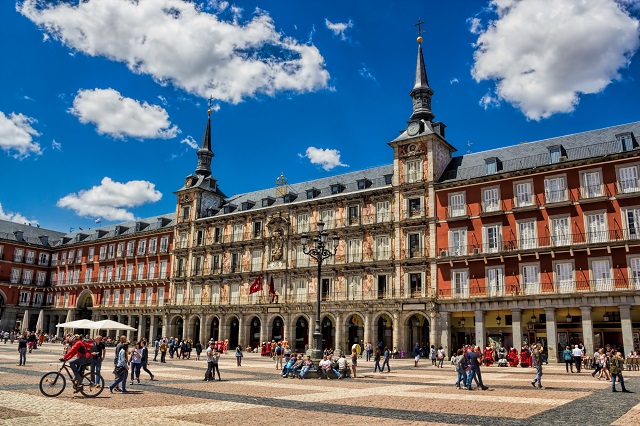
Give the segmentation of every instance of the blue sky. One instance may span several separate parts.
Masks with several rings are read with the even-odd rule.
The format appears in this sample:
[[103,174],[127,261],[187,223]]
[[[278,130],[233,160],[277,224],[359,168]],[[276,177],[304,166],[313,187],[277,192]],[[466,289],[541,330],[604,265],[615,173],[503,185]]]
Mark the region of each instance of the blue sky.
[[0,40],[5,59],[0,70],[0,218],[61,230],[94,227],[96,217],[104,224],[175,211],[175,191],[196,167],[195,147],[200,143],[206,122],[208,97],[212,96],[213,174],[227,196],[273,186],[281,171],[291,183],[392,163],[392,150],[387,144],[404,128],[411,113],[411,91],[417,51],[415,22],[425,20],[423,46],[436,119],[447,124],[447,139],[462,154],[640,120],[640,79],[639,33],[640,0],[555,0],[551,9],[547,0],[439,1],[301,1],[287,0],[239,1],[109,0],[43,2],[25,0],[0,2]]

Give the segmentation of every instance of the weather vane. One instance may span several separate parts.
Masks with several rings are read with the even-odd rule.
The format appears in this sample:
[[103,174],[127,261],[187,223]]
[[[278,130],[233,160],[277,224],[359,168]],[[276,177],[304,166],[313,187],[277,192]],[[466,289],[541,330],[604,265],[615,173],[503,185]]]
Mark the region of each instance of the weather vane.
[[420,18],[418,19],[418,23],[413,26],[418,26],[417,35],[420,36],[420,34],[424,33],[426,31],[421,29],[421,24],[422,26],[425,22],[423,20],[422,22]]
[[212,111],[213,105],[213,97],[211,94],[210,97],[208,100],[208,106],[209,106],[208,110],[208,114],[210,115]]

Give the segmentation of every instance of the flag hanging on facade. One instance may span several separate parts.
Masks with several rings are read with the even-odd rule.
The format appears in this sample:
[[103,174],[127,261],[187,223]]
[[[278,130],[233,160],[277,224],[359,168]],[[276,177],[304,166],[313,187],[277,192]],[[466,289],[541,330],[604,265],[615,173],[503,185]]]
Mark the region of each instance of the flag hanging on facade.
[[272,275],[270,278],[269,285],[269,295],[271,296],[275,295],[275,290],[274,283]]
[[258,276],[251,285],[249,290],[249,294],[252,294],[261,291],[262,287],[262,281],[260,276]]

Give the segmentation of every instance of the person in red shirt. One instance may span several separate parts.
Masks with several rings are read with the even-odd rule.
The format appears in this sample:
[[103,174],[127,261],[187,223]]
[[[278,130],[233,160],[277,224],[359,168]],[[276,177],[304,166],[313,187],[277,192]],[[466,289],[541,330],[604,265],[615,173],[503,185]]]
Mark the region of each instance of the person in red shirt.
[[85,366],[91,364],[94,355],[91,351],[93,347],[93,343],[91,341],[85,342],[81,339],[79,335],[71,335],[68,340],[71,347],[60,361],[63,362],[72,359],[75,355],[78,358],[68,363],[74,373],[75,381],[74,386],[75,392],[79,392],[79,387],[82,382],[81,371],[83,371]]

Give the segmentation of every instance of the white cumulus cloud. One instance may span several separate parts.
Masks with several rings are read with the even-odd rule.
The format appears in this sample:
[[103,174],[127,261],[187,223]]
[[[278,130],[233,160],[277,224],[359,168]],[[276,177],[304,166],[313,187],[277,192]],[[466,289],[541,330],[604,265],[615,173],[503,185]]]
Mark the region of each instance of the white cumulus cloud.
[[98,133],[107,134],[120,139],[126,136],[137,138],[159,138],[166,139],[175,137],[180,131],[176,126],[171,124],[167,111],[162,107],[155,105],[151,105],[146,102],[141,103],[136,100],[122,96],[117,90],[110,89],[79,90],[69,111],[83,123],[95,123]]
[[19,213],[15,212],[5,212],[1,203],[0,204],[0,219],[4,220],[18,223],[22,224],[26,224],[30,223],[33,225],[39,223],[35,220],[29,220],[23,215]]
[[345,23],[333,23],[329,21],[329,20],[325,18],[325,24],[328,29],[334,33],[334,35],[339,36],[343,41],[347,39],[346,30],[353,27],[353,23],[350,18],[349,21]]
[[41,155],[42,151],[39,143],[35,142],[33,138],[41,135],[32,126],[37,120],[19,113],[12,113],[7,116],[0,110],[0,148],[13,157],[19,159],[23,159],[32,154]]
[[338,166],[347,167],[349,166],[342,163],[340,157],[340,151],[333,149],[325,149],[312,147],[308,147],[306,151],[305,155],[299,154],[300,158],[308,158],[312,164],[321,166],[324,170],[329,171]]
[[614,0],[554,0],[552,8],[548,0],[493,0],[492,5],[498,17],[483,29],[477,24],[471,28],[481,31],[476,44],[475,61],[472,73],[476,81],[492,80],[496,83],[495,96],[516,106],[530,119],[539,120],[557,113],[574,111],[581,95],[601,92],[610,83],[620,78],[619,70],[629,65],[630,59],[640,46],[639,21],[628,14],[621,5]]
[[110,177],[104,177],[100,184],[89,189],[66,195],[57,202],[58,207],[67,208],[74,211],[77,215],[85,217],[97,217],[117,221],[133,220],[135,216],[128,209],[147,203],[156,202],[162,198],[162,193],[155,189],[155,184],[147,181],[137,180],[122,183],[113,181]]
[[197,149],[199,148],[198,144],[192,136],[189,135],[181,141],[181,144],[185,144],[189,146],[190,148],[198,150]]
[[[91,56],[101,56],[125,64],[132,72],[151,75],[160,85],[170,83],[193,94],[226,102],[238,103],[245,98],[261,94],[273,95],[280,91],[306,92],[326,88],[329,77],[322,55],[315,46],[303,44],[278,32],[272,19],[266,12],[259,10],[246,23],[240,20],[241,9],[231,6],[233,17],[230,22],[204,10],[193,2],[180,0],[90,0],[78,2],[44,2],[37,0],[23,0],[17,4],[17,10],[52,37],[73,49]],[[227,2],[211,2],[219,11]]]

